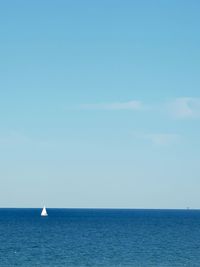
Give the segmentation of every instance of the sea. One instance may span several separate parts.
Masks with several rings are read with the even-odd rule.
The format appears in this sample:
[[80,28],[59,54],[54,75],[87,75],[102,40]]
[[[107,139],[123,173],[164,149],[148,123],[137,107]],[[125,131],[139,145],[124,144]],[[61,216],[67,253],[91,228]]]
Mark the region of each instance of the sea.
[[34,267],[38,266],[43,267],[126,267],[200,267],[200,210],[155,210],[123,209],[47,209],[49,217],[40,217],[41,209],[0,209],[0,267]]

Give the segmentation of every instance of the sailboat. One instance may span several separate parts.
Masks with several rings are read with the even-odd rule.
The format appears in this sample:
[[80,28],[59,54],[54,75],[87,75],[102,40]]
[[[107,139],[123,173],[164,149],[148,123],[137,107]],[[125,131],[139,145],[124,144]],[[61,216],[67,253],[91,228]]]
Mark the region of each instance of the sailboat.
[[48,216],[46,209],[46,207],[44,205],[42,212],[41,211],[41,216]]

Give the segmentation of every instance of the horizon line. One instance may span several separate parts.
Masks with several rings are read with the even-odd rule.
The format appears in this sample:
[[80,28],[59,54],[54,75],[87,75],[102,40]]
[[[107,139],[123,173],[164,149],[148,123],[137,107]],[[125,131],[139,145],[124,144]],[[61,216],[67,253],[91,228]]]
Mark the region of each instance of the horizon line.
[[[181,208],[143,208],[130,208],[108,207],[96,207],[98,208],[92,207],[49,207],[45,206],[47,210],[48,209],[61,209],[78,210],[200,210],[200,208],[193,208],[189,207]],[[0,207],[0,209],[41,209],[44,207]]]

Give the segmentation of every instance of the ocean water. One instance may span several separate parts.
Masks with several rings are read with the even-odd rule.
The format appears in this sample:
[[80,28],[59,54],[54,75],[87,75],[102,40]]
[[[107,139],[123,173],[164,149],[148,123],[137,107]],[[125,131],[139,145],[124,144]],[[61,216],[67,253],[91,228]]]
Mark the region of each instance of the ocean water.
[[74,209],[47,209],[49,216],[45,218],[40,216],[41,209],[0,209],[0,267],[13,267],[17,266],[24,267],[40,266],[57,267],[65,266],[72,267],[115,267],[121,266],[140,267],[169,267],[184,266],[191,267],[200,266],[200,211],[186,210],[118,210]]

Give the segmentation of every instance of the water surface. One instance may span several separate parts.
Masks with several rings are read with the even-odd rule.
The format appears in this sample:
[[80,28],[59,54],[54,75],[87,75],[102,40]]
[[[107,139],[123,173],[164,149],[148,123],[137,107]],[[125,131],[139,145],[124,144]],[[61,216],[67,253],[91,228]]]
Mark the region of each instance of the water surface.
[[12,267],[16,266],[27,267],[31,266],[50,267],[59,267],[63,266],[74,267],[115,267],[123,266],[126,267],[181,267],[186,266],[191,267],[200,266],[200,211],[186,210],[120,210],[74,209],[47,209],[49,216],[44,218],[40,216],[41,209],[0,209],[0,267]]

